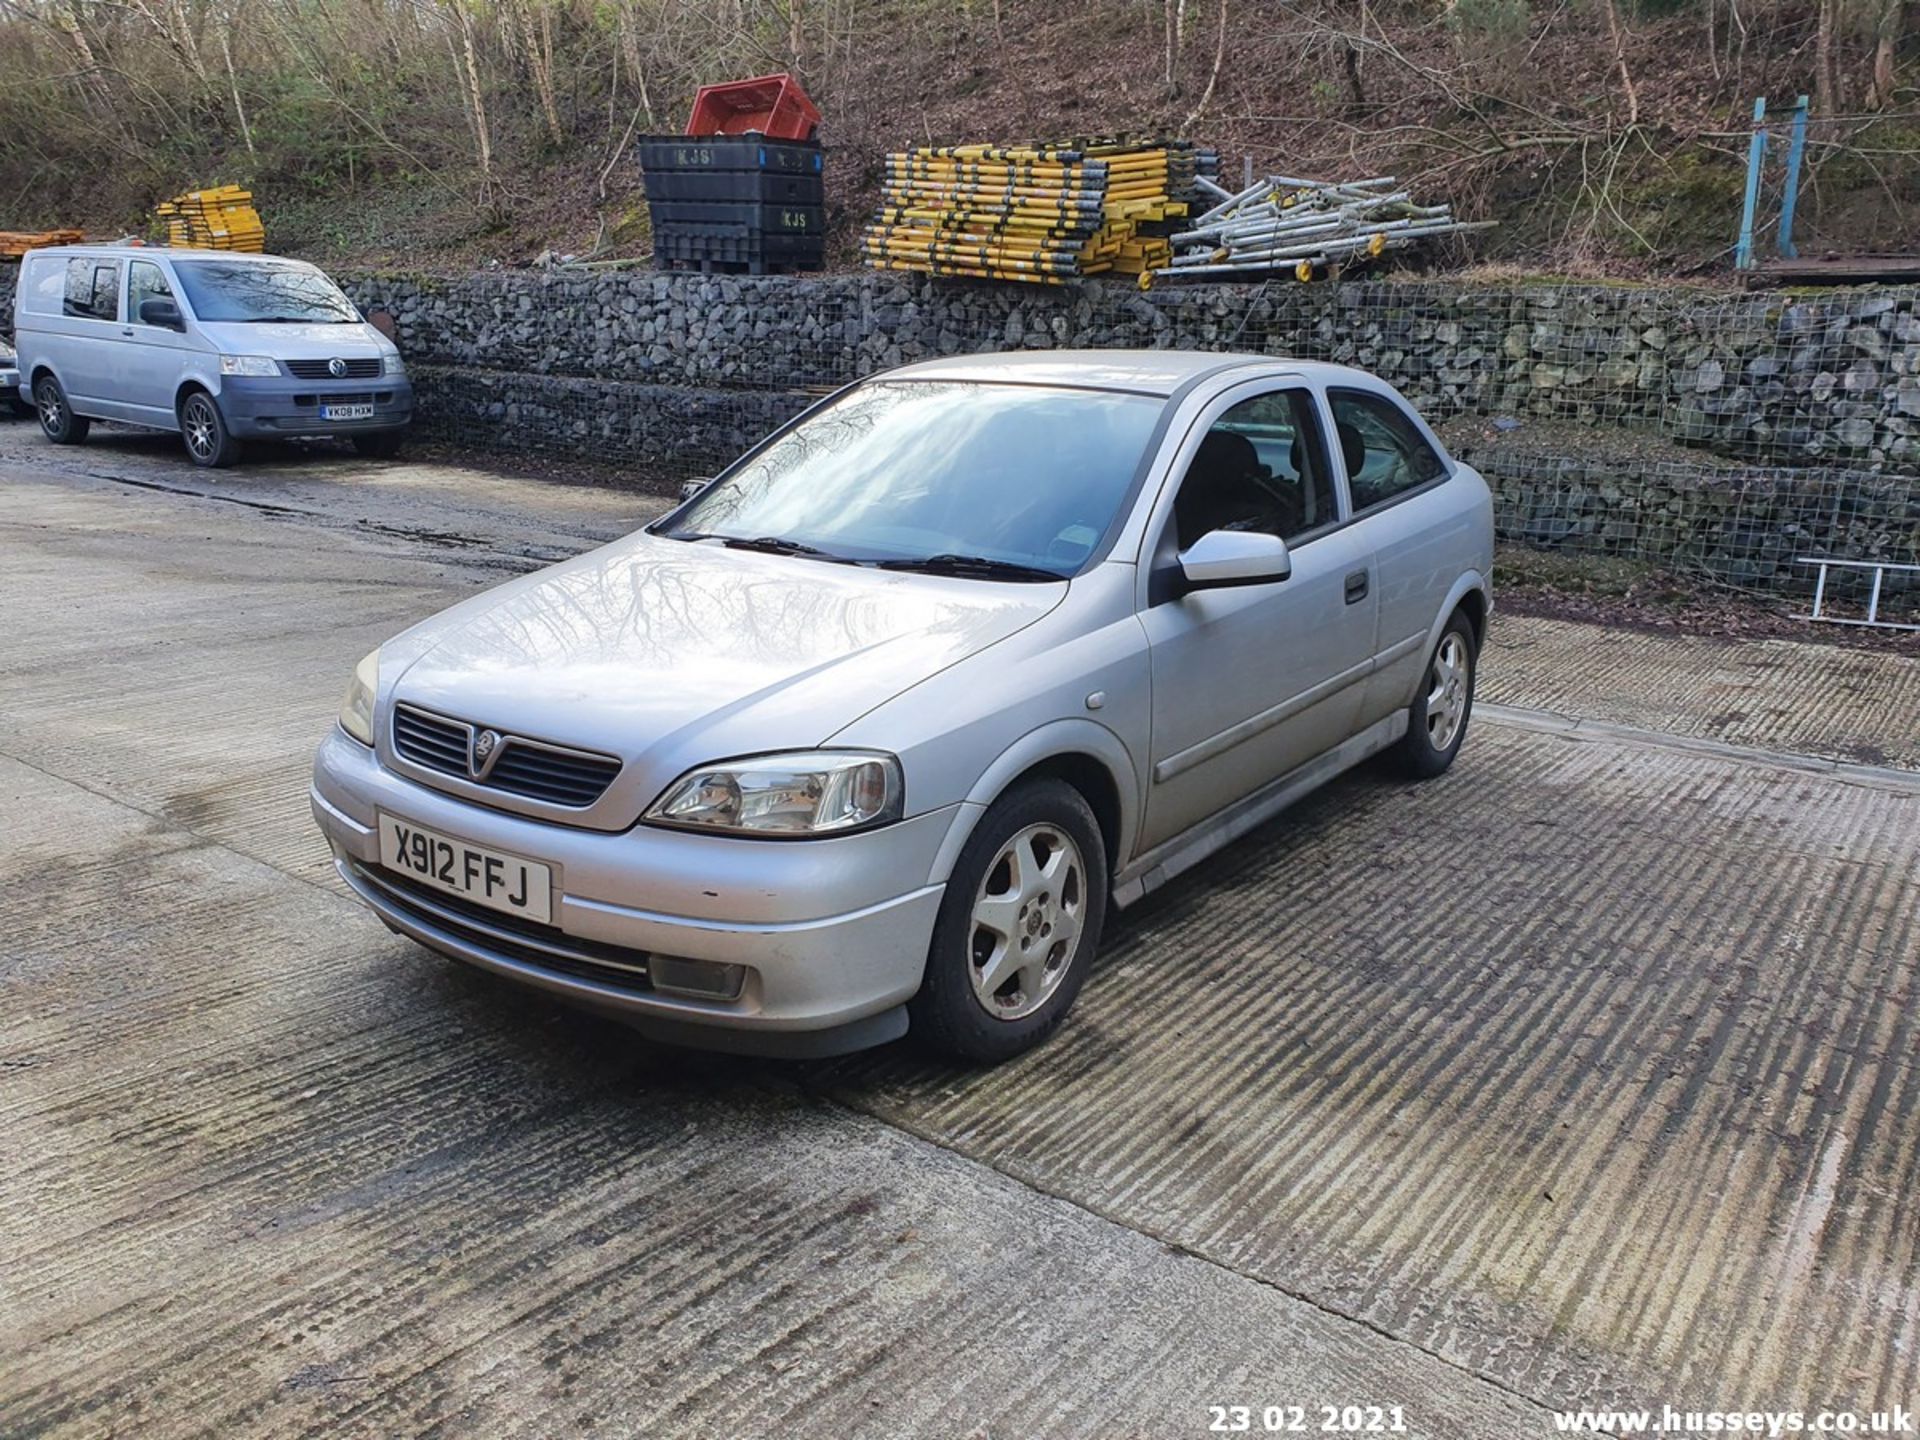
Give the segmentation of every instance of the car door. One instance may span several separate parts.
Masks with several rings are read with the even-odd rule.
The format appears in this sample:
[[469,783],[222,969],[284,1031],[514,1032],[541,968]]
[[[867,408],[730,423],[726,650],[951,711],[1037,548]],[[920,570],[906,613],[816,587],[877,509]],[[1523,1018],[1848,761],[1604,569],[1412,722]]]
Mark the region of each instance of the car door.
[[122,271],[119,259],[103,256],[81,255],[68,257],[63,294],[61,340],[57,350],[61,381],[76,413],[118,419],[111,379],[115,348],[120,342],[119,329]]
[[[1347,738],[1357,729],[1361,694],[1376,642],[1370,553],[1344,519],[1317,399],[1305,383],[1268,380],[1238,385],[1215,400],[1189,434],[1171,472],[1181,477],[1177,489],[1162,498],[1149,531],[1149,571],[1143,621],[1149,638],[1152,680],[1152,730],[1142,849],[1163,843]],[[1179,593],[1178,552],[1210,529],[1265,530],[1289,542],[1291,576],[1274,584]]]
[[158,262],[135,258],[128,262],[124,314],[113,369],[114,396],[126,407],[126,418],[161,427],[170,427],[176,423],[174,397],[184,371],[184,362],[192,345],[183,331],[148,323],[140,317],[141,303],[149,299],[179,302],[164,270]]
[[1357,528],[1373,553],[1379,604],[1377,669],[1366,687],[1361,720],[1368,724],[1408,704],[1426,664],[1432,630],[1461,571],[1460,556],[1474,549],[1469,516],[1449,484],[1453,470],[1404,401],[1394,394],[1355,387],[1329,387],[1326,397]]

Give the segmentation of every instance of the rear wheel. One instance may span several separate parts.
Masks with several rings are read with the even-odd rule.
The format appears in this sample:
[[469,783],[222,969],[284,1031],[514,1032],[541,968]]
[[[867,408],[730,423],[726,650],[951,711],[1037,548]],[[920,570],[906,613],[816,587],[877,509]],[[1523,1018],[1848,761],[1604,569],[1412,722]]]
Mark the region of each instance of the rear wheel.
[[357,453],[367,458],[391,459],[398,455],[402,447],[403,432],[394,430],[355,435],[351,437],[353,446]]
[[1409,727],[1394,753],[1400,769],[1413,778],[1432,778],[1449,768],[1463,743],[1471,713],[1477,657],[1473,627],[1467,617],[1456,611],[1441,634],[1420,687],[1409,710]]
[[202,467],[223,468],[234,464],[240,459],[241,445],[229,432],[213,398],[205,391],[193,390],[180,402],[179,417],[182,436],[190,458]]
[[1099,825],[1082,795],[1066,782],[1048,779],[1022,785],[1001,798],[984,815],[959,856],[942,901],[921,990],[908,1005],[914,1034],[932,1047],[963,1060],[995,1064],[1036,1046],[1057,1029],[1075,998],[1098,945],[1108,899],[1107,858]]
[[34,386],[35,406],[44,433],[51,442],[57,444],[78,444],[85,440],[90,429],[90,419],[73,413],[63,388],[55,377],[49,374],[41,376]]

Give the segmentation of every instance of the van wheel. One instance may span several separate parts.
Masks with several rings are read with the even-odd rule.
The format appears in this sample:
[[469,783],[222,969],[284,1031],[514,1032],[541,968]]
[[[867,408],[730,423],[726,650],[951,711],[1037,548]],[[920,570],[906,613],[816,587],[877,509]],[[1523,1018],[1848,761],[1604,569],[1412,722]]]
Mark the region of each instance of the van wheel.
[[353,446],[358,454],[366,458],[389,459],[396,458],[401,449],[403,432],[394,430],[355,435],[351,437]]
[[223,468],[235,464],[240,458],[241,444],[229,434],[215,400],[205,391],[193,390],[181,402],[179,416],[181,431],[189,456],[196,464],[211,468]]
[[1039,1044],[1057,1029],[1077,995],[1098,945],[1108,900],[1108,864],[1101,830],[1083,796],[1064,781],[1046,779],[1018,786],[989,808],[966,843],[948,881],[936,922],[922,987],[908,1005],[912,1032],[929,1047],[966,1061],[997,1064]]
[[1438,776],[1450,767],[1465,737],[1472,705],[1477,658],[1472,625],[1465,615],[1456,612],[1443,630],[1409,711],[1409,729],[1394,751],[1397,767],[1410,778],[1423,779]]
[[81,444],[90,432],[90,418],[74,414],[59,381],[52,375],[44,375],[35,383],[34,390],[36,408],[43,431],[53,444]]

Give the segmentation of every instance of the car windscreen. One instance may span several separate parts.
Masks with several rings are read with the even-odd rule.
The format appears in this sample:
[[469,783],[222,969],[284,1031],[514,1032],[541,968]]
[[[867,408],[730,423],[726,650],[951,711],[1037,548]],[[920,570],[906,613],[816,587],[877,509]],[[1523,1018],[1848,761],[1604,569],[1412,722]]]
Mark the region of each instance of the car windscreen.
[[960,556],[1069,576],[1084,567],[1113,523],[1133,481],[1165,401],[1154,396],[1049,386],[901,379],[864,384],[804,421],[702,493],[660,533],[691,539],[777,540],[836,559],[885,564]]
[[174,267],[195,316],[203,323],[295,322],[352,323],[360,318],[351,304],[327,276],[307,266],[207,259],[174,261]]

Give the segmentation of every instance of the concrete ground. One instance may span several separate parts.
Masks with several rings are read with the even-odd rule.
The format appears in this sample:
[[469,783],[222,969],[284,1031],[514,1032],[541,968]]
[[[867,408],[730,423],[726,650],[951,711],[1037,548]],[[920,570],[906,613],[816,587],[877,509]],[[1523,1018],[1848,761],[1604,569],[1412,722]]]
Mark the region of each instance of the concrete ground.
[[659,507],[637,494],[294,451],[216,476],[189,469],[170,443],[108,435],[63,452],[18,426],[0,432],[0,1434],[1200,1436],[1220,1406],[1286,1406],[1402,1406],[1411,1434],[1546,1436],[1563,1406],[1884,1408],[1920,1399],[1920,1110],[1913,1005],[1920,966],[1920,659],[1787,642],[1736,645],[1498,617],[1472,736],[1453,772],[1423,787],[1359,771],[1120,918],[1068,1027],[1043,1051],[990,1073],[931,1064],[906,1045],[810,1067],[681,1055],[439,960],[389,934],[336,884],[306,809],[305,770],[356,659],[383,636],[483,584],[621,532]]

